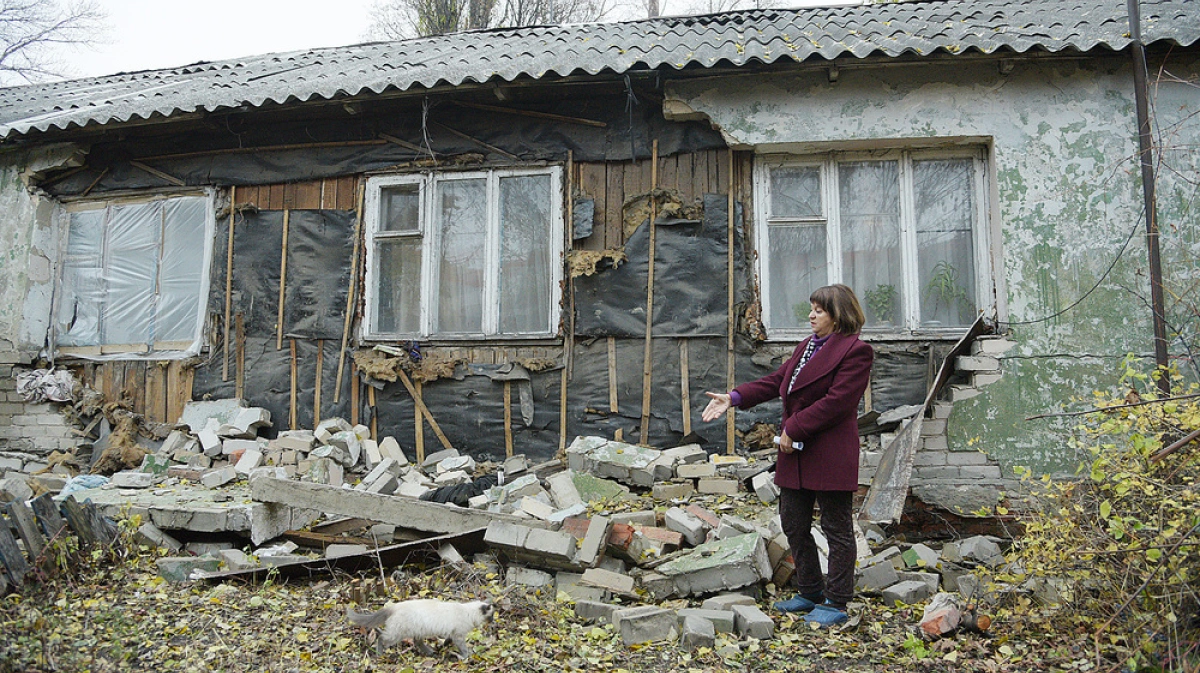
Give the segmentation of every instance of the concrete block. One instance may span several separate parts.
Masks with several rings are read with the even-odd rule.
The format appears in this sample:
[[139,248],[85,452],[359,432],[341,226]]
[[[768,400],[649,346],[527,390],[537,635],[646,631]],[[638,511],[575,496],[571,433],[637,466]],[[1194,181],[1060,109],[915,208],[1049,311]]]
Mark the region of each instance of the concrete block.
[[679,533],[690,546],[696,546],[703,543],[706,539],[710,527],[700,518],[679,507],[672,507],[665,512],[664,521],[666,528]]
[[395,495],[399,495],[419,499],[422,495],[434,489],[417,483],[402,481],[393,493]]
[[860,569],[856,578],[856,590],[865,593],[876,594],[882,592],[885,588],[894,585],[900,581],[897,570],[890,561],[882,560]]
[[587,568],[595,566],[600,557],[605,552],[611,527],[611,520],[605,516],[593,516],[588,526],[586,533],[579,548],[578,557],[580,563]]
[[533,497],[525,496],[517,504],[518,508],[536,518],[543,520],[548,520],[554,513],[554,508],[547,504]]
[[922,449],[925,451],[946,451],[949,445],[948,438],[944,435],[938,435],[936,436],[924,436],[922,442]]
[[469,475],[476,469],[476,461],[471,457],[467,455],[460,455],[446,458],[438,463],[435,467],[436,474],[441,474],[451,472],[463,472]]
[[219,561],[216,557],[201,557],[188,556],[184,557],[164,557],[155,560],[159,575],[169,582],[177,583],[189,581],[193,571],[198,570],[210,572],[218,571]]
[[506,586],[525,586],[539,588],[552,586],[555,580],[553,575],[547,572],[516,565],[510,565],[506,573],[505,578]]
[[758,533],[750,533],[737,537],[704,543],[681,556],[661,565],[655,570],[673,581],[675,591],[681,595],[699,595],[738,588],[754,584],[771,577],[772,573],[764,542]]
[[155,547],[167,549],[171,554],[178,554],[183,548],[182,543],[170,535],[160,529],[150,521],[145,521],[137,530],[134,535],[134,538],[137,543]]
[[982,392],[977,388],[973,386],[963,385],[950,385],[950,399],[954,403],[963,401],[979,395]]
[[399,465],[404,466],[409,464],[408,460],[397,440],[391,436],[387,436],[379,441],[378,447],[382,458],[390,458],[396,461]]
[[229,465],[220,468],[212,469],[204,473],[200,480],[202,485],[209,488],[217,488],[237,479],[238,474],[234,467]]
[[222,455],[222,441],[215,431],[220,424],[214,420],[208,424],[200,427],[196,432],[199,443],[204,454],[214,458]]
[[581,576],[581,583],[590,586],[624,595],[631,595],[635,585],[635,580],[630,576],[598,568],[588,568]]
[[698,479],[697,488],[698,493],[704,494],[721,495],[737,495],[740,483],[737,479],[717,478]]
[[536,476],[532,474],[528,474],[502,485],[489,490],[489,498],[494,502],[502,504],[519,502],[522,497],[529,496],[536,497],[545,492]]
[[763,472],[752,478],[751,483],[755,493],[763,504],[771,504],[779,497],[779,490],[774,481],[774,472]]
[[965,356],[956,357],[955,368],[959,371],[976,372],[985,371],[990,372],[1000,370],[1000,361],[997,357],[984,355],[975,355]]
[[187,467],[202,470],[210,468],[212,465],[212,459],[204,453],[199,453],[188,457],[187,461],[185,463]]
[[690,497],[695,493],[695,487],[693,483],[689,481],[680,483],[656,483],[652,488],[652,497],[657,500],[664,501],[674,501],[685,500]]
[[460,456],[459,452],[455,449],[445,449],[427,455],[421,465],[422,469],[428,472],[436,469],[436,465],[445,459]]
[[945,435],[947,428],[947,419],[923,419],[920,433],[922,437]]
[[312,461],[311,466],[307,472],[307,480],[316,483],[339,487],[343,484],[343,478],[344,476],[343,467],[340,461],[327,457],[318,457]]
[[290,430],[286,431],[281,431],[275,439],[270,441],[271,445],[283,450],[292,450],[307,453],[313,449],[316,441],[313,432],[308,430]]
[[327,446],[336,447],[343,451],[345,456],[341,461],[344,467],[352,467],[358,463],[362,452],[362,443],[356,434],[350,430],[333,433],[327,441]]
[[560,509],[583,503],[578,490],[574,483],[572,471],[561,471],[545,479],[552,500]]
[[542,529],[530,529],[525,539],[524,550],[538,557],[538,560],[550,567],[559,568],[563,567],[572,568],[576,567],[576,547],[575,538],[567,533]]
[[988,461],[988,455],[980,451],[950,451],[947,456],[947,463],[951,465],[962,466],[987,465]]
[[554,584],[557,594],[565,594],[571,601],[585,600],[602,601],[608,598],[609,593],[604,589],[582,583],[582,574],[571,572],[560,571],[554,575]]
[[680,629],[681,627],[680,646],[687,651],[693,651],[703,648],[712,648],[715,643],[715,625],[710,621],[697,616],[687,616],[681,620]]
[[381,454],[377,442],[368,438],[361,440],[363,452],[363,461],[368,469],[372,469],[384,459]]
[[1002,379],[1002,374],[995,373],[978,372],[972,375],[971,380],[972,385],[978,388],[982,388],[997,382]]
[[364,479],[360,485],[365,492],[389,495],[395,493],[399,485],[399,481],[393,473],[383,471],[370,480]]
[[259,450],[260,445],[257,439],[234,438],[224,438],[222,441],[222,452],[225,456],[240,454],[248,450]]
[[779,562],[791,555],[790,544],[785,534],[780,533],[766,541],[767,547],[768,557],[770,564],[773,568],[777,567]]
[[260,466],[250,470],[247,476],[250,481],[260,478],[289,479],[290,477],[285,468],[277,466]]
[[677,464],[689,464],[708,461],[708,453],[698,444],[688,444],[667,449],[662,452],[663,457],[671,459]]
[[744,637],[751,637],[759,639],[770,639],[774,632],[774,621],[755,605],[733,605],[732,609],[735,617],[735,628],[738,634]]
[[701,604],[701,609],[707,610],[726,611],[732,611],[732,606],[737,605],[755,605],[756,601],[751,597],[742,593],[722,593],[708,598]]
[[960,475],[965,480],[999,480],[1002,476],[1001,468],[997,465],[967,465],[959,467]]
[[676,467],[676,475],[680,478],[691,479],[710,478],[716,476],[716,466],[711,463],[706,462],[700,463],[681,464]]
[[235,571],[246,570],[259,567],[258,562],[240,550],[236,549],[227,549],[219,551],[218,556],[225,565],[225,569]]
[[235,470],[238,474],[247,475],[254,469],[260,467],[263,462],[263,454],[257,450],[252,449],[245,451],[235,465]]
[[1015,346],[1016,342],[1010,340],[1002,337],[979,337],[971,345],[971,353],[974,355],[986,355],[997,356],[1006,352]]
[[501,468],[507,478],[515,477],[524,473],[529,469],[529,462],[524,454],[516,454],[508,456],[502,464]]
[[589,600],[575,600],[575,614],[581,619],[588,621],[611,622],[613,614],[620,607],[615,605],[601,601]]
[[177,452],[184,449],[193,441],[189,435],[183,431],[179,430],[174,430],[170,432],[160,448],[163,453],[173,456]]
[[932,571],[937,567],[939,560],[938,552],[921,543],[915,543],[907,550],[902,553],[902,557],[906,568],[913,569],[920,569],[927,568]]
[[256,437],[260,429],[271,427],[271,416],[269,410],[259,407],[244,407],[236,410],[231,418],[225,419],[217,430],[217,434],[223,437],[232,437],[251,438]]
[[892,605],[898,602],[910,605],[918,604],[930,598],[933,594],[926,583],[921,581],[912,580],[908,581],[902,581],[886,588],[882,592],[882,597],[886,605]]
[[699,618],[710,623],[717,633],[735,633],[735,614],[732,609],[724,610],[697,608],[684,608],[677,611],[677,615],[681,624],[688,618]]
[[219,559],[219,556],[222,551],[235,548],[232,542],[219,541],[209,542],[192,541],[185,544],[185,550],[197,556],[202,556],[209,555]]
[[932,572],[899,571],[897,574],[901,582],[908,581],[919,581],[925,583],[930,592],[937,593],[940,587],[940,573]]
[[654,606],[638,606],[615,611],[612,616],[613,622],[626,646],[653,641],[674,640],[678,633],[677,620],[674,612]]
[[976,535],[958,542],[958,554],[964,562],[986,565],[994,568],[1004,562],[1003,554],[998,544],[985,536]]
[[522,550],[531,528],[503,521],[491,521],[485,531],[484,541],[488,546],[497,547],[505,551],[515,551]]
[[244,401],[236,399],[221,399],[216,400],[190,401],[186,403],[178,422],[189,427],[192,432],[196,433],[202,428],[208,425],[210,420],[215,420],[217,427],[236,418],[238,412],[245,407]]
[[653,510],[648,511],[644,510],[642,511],[617,513],[612,515],[611,518],[614,523],[621,523],[636,526],[657,526],[657,515]]
[[326,444],[333,435],[339,432],[352,432],[352,426],[345,420],[337,417],[333,417],[322,420],[313,431],[315,439],[322,444]]

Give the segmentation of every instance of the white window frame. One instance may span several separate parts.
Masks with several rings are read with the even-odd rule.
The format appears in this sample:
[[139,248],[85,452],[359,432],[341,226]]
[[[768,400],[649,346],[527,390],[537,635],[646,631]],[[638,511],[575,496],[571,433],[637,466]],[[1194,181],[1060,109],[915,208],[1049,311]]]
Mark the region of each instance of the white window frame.
[[[560,166],[537,166],[450,172],[443,171],[373,176],[368,179],[366,190],[366,266],[365,317],[361,331],[362,338],[369,341],[405,339],[429,339],[441,341],[542,339],[557,337],[560,316],[564,222],[562,194],[562,170]],[[499,332],[500,217],[499,186],[502,178],[545,174],[550,180],[550,238],[548,242],[551,273],[547,322],[540,331],[503,334]],[[487,186],[487,211],[483,299],[482,331],[478,333],[435,333],[437,296],[439,292],[437,266],[442,244],[441,215],[435,204],[438,183],[444,182],[485,178]],[[419,333],[392,333],[375,331],[377,321],[378,241],[419,235],[422,240],[422,249]],[[406,184],[418,184],[419,224],[417,232],[380,232],[380,205],[383,188]]]
[[[793,341],[807,337],[810,332],[805,324],[795,328],[774,327],[771,323],[769,256],[769,227],[776,224],[787,225],[809,222],[825,222],[826,228],[827,283],[842,283],[843,265],[839,205],[838,164],[859,161],[899,161],[901,259],[904,286],[902,312],[903,324],[890,328],[865,328],[863,334],[887,337],[927,336],[937,338],[957,338],[966,330],[966,326],[935,328],[919,325],[920,297],[920,282],[916,271],[918,254],[914,208],[913,161],[933,159],[971,159],[974,166],[975,217],[972,240],[975,269],[975,303],[980,310],[996,305],[992,290],[992,268],[989,257],[990,225],[990,209],[989,168],[986,149],[978,147],[831,152],[809,154],[759,154],[756,160],[753,175],[755,221],[756,268],[760,286],[761,313],[768,339]],[[775,168],[820,166],[822,218],[773,218],[770,212],[770,171]]]
[[[170,341],[157,341],[152,344],[125,344],[107,343],[94,346],[60,346],[54,343],[53,350],[58,355],[93,360],[180,359],[197,355],[203,347],[211,279],[210,279],[216,216],[217,191],[213,188],[197,192],[183,191],[174,193],[81,200],[61,205],[56,210],[55,220],[58,224],[58,260],[66,260],[71,224],[71,216],[76,213],[106,209],[112,206],[132,206],[184,197],[204,198],[206,202],[202,251],[203,258],[199,284],[195,332],[192,340]],[[59,305],[63,297],[65,264],[60,261],[55,276],[55,295],[51,310],[50,327],[54,335],[59,315]],[[161,257],[163,249],[160,238],[159,248],[160,262],[158,284],[162,281]],[[108,265],[109,253],[106,245],[102,253],[104,267]],[[155,302],[160,297],[156,289]]]

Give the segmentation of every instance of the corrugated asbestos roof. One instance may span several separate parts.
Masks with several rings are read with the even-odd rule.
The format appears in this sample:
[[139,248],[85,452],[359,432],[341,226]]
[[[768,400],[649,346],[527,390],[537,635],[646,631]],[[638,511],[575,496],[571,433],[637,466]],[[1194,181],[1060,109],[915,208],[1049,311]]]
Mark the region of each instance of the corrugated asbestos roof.
[[[706,67],[820,58],[915,55],[999,51],[1123,49],[1130,42],[1125,0],[933,0],[929,1],[818,8],[750,10],[702,16],[467,32],[437,37],[272,54],[166,69],[0,89],[0,138],[12,138],[26,133],[238,107],[313,100],[468,83],[664,68]],[[1143,41],[1191,45],[1200,37],[1200,2],[1192,0],[1141,0]]]

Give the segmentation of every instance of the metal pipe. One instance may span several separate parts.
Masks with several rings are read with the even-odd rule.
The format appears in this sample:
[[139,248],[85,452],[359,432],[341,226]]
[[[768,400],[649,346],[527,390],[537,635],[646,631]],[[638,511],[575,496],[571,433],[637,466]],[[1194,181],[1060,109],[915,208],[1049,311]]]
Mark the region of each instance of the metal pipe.
[[1170,394],[1170,379],[1165,375],[1168,362],[1168,355],[1163,284],[1158,232],[1153,155],[1152,130],[1148,104],[1147,65],[1140,29],[1140,11],[1139,0],[1127,0],[1127,4],[1134,64],[1135,99],[1139,132],[1139,153],[1141,162],[1151,294],[1156,363],[1161,375],[1158,381],[1158,388],[1165,394]]

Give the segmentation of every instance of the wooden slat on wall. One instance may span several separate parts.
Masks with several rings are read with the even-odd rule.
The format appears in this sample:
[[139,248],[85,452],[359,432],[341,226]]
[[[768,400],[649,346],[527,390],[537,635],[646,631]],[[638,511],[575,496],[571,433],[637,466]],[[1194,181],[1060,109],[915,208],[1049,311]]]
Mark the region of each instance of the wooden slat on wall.
[[607,168],[606,175],[606,216],[604,231],[605,248],[611,249],[621,247],[624,242],[622,216],[621,216],[624,197],[624,168],[630,164],[622,163],[610,163]]
[[187,402],[191,400],[194,375],[194,369],[189,366],[185,367],[181,362],[176,360],[171,362],[167,367],[166,388],[167,399],[166,404],[166,415],[169,422],[174,422],[182,416],[183,409]]
[[594,200],[594,218],[593,235],[579,242],[579,247],[586,250],[600,250],[604,248],[605,240],[605,222],[608,214],[606,199],[607,188],[605,167],[603,163],[587,163],[578,165],[580,173],[578,183],[580,192]]
[[342,210],[353,210],[357,208],[356,198],[357,188],[357,178],[353,176],[349,176],[338,179],[336,208]]
[[165,362],[149,362],[146,369],[146,389],[145,416],[150,422],[159,423],[170,422],[167,417],[167,370]]
[[284,207],[284,185],[270,185],[267,201],[266,209],[271,210],[282,210]]
[[291,208],[296,209],[301,209],[313,210],[321,208],[321,183],[318,181],[307,181],[289,185],[292,191]]
[[144,410],[146,402],[146,361],[133,361],[126,363],[125,389],[128,393],[129,398],[132,402],[134,409]]
[[694,185],[692,180],[693,154],[683,154],[676,157],[675,189],[679,192],[685,204],[691,203],[695,197]]

